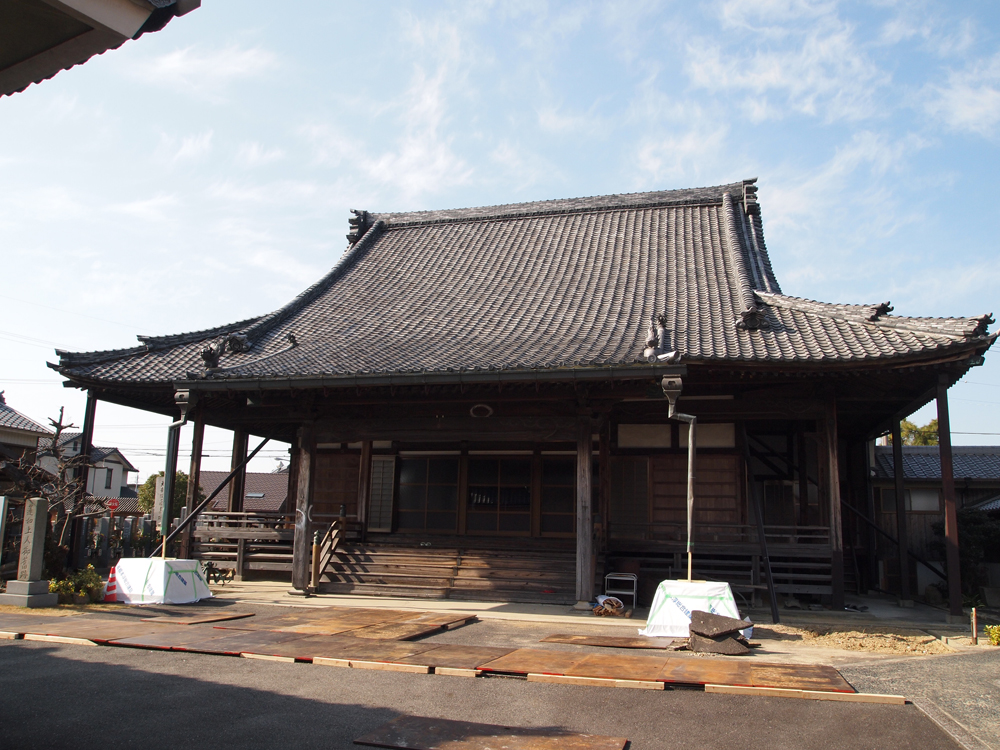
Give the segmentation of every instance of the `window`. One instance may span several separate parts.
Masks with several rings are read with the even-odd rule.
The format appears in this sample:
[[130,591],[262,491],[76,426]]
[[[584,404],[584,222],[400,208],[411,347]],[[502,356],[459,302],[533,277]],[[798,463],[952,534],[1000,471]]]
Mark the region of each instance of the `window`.
[[457,526],[459,458],[409,458],[400,460],[399,496],[398,501],[398,530],[403,531],[425,531],[455,532]]
[[649,522],[648,477],[648,458],[614,457],[610,461],[610,516],[611,530],[615,537],[626,538],[643,538]]
[[475,458],[468,461],[467,530],[471,532],[503,532],[523,534],[531,534],[531,459],[483,459]]
[[106,471],[105,484],[105,489],[111,489],[113,480],[113,469],[107,467]]

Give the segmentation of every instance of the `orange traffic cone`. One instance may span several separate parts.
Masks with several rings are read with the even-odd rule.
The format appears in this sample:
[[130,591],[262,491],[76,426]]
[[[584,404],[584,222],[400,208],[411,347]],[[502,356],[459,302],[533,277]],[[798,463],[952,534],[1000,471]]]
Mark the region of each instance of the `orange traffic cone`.
[[110,572],[108,581],[106,586],[105,593],[104,602],[117,602],[117,589],[115,573],[115,569],[113,567]]

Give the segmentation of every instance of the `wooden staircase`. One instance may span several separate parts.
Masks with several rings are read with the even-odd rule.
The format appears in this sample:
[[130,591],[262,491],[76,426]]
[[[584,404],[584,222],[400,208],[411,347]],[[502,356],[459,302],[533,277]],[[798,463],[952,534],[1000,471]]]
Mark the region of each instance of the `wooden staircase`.
[[400,544],[362,544],[345,541],[340,544],[319,580],[318,592],[328,593],[564,604],[575,603],[575,556],[572,551],[520,550],[489,548],[404,546]]

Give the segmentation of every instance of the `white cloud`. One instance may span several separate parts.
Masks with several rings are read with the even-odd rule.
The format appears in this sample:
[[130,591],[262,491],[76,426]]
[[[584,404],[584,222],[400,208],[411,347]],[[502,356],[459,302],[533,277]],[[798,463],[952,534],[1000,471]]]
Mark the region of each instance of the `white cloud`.
[[276,68],[279,63],[276,54],[260,47],[244,48],[234,43],[221,48],[204,50],[193,45],[154,57],[141,60],[130,69],[132,75],[146,82],[162,83],[177,89],[210,98],[220,98],[223,89],[231,83],[238,80],[258,77]]
[[1000,52],[991,58],[977,61],[963,70],[949,72],[946,85],[932,84],[925,88],[926,103],[925,107],[928,113],[952,129],[987,136],[995,135],[1000,119]]
[[258,166],[280,160],[285,156],[285,152],[281,148],[275,147],[270,149],[257,142],[244,142],[240,147],[237,154],[237,160],[245,166],[251,167]]
[[[891,76],[875,64],[855,38],[854,27],[838,17],[832,3],[791,0],[772,0],[764,3],[729,2],[721,8],[722,26],[737,29],[732,42],[722,45],[715,36],[695,39],[686,44],[685,70],[693,86],[713,92],[745,93],[742,105],[753,120],[774,119],[790,112],[831,120],[856,120],[874,116],[884,111],[885,103],[878,94],[890,83]],[[752,48],[745,49],[742,44],[746,39],[755,40]]]
[[111,205],[108,210],[130,216],[143,221],[164,221],[168,219],[170,211],[178,205],[179,201],[175,195],[161,194],[151,198]]
[[209,153],[212,147],[213,130],[209,130],[201,134],[188,136],[183,138],[173,155],[171,160],[174,162],[196,160]]
[[565,179],[558,166],[539,154],[528,151],[519,144],[504,140],[490,153],[490,159],[504,174],[513,183],[515,191],[519,191],[532,185],[542,182]]
[[724,125],[717,125],[707,129],[697,128],[680,132],[645,138],[638,146],[636,157],[638,169],[647,175],[650,182],[657,186],[680,183],[685,180],[703,180],[710,174],[717,174],[723,156],[728,127]]

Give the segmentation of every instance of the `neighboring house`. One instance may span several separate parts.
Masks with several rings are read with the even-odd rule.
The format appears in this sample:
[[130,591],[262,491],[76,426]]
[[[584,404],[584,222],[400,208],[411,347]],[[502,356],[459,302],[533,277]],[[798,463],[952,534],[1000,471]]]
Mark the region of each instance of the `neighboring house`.
[[[567,590],[521,581],[523,589],[554,601],[593,601],[596,559],[633,567],[648,582],[686,574],[688,426],[672,418],[671,398],[680,414],[697,416],[693,537],[694,575],[761,587],[758,506],[778,591],[819,596],[840,610],[860,556],[878,552],[846,544],[858,536],[843,504],[868,494],[867,444],[934,397],[946,409],[947,388],[980,363],[995,339],[990,315],[955,318],[894,317],[890,304],[832,304],[784,294],[766,251],[754,179],[714,187],[413,213],[355,213],[348,250],[328,273],[280,310],[225,326],[171,336],[142,337],[126,350],[60,354],[57,371],[93,398],[293,444],[290,484],[296,516],[291,567],[293,587],[307,588],[312,537],[344,506],[350,523],[365,527],[367,545],[458,548],[467,556],[499,547],[506,556],[561,556],[552,566],[576,572]],[[422,595],[451,595],[438,581],[405,574]],[[821,189],[800,196],[818,206],[825,200]],[[831,227],[832,247],[850,227]]]
[[[87,494],[99,498],[137,498],[136,491],[129,486],[128,474],[138,471],[117,448],[94,446],[91,451],[92,466],[88,474]],[[60,437],[59,446],[64,457],[69,458],[80,454],[81,447],[82,432],[64,432]],[[43,455],[37,461],[38,465],[47,471],[54,474],[58,472],[58,462],[54,455]],[[51,451],[51,437],[39,441],[39,451]]]
[[39,439],[48,438],[52,435],[52,431],[15,410],[6,403],[4,391],[0,391],[0,451],[2,455],[1,460],[18,460],[25,451],[33,454],[37,449]]
[[[941,555],[935,553],[933,525],[944,520],[939,446],[902,446],[907,518],[908,547],[911,551],[929,560],[939,560]],[[953,446],[953,468],[957,509],[970,508],[992,509],[1000,506],[1000,446]],[[877,517],[880,527],[896,537],[897,531],[892,447],[875,446],[873,477]]]
[[3,0],[0,4],[0,96],[13,94],[99,55],[143,34],[160,30],[174,17],[183,15],[200,6],[200,0]]
[[[246,472],[245,477],[245,486],[243,510],[247,512],[281,512],[285,510],[285,502],[287,494],[289,474],[285,471],[268,473]],[[228,475],[228,471],[200,471],[200,487],[206,497],[211,494]],[[224,490],[211,502],[209,511],[226,511],[228,492]]]

